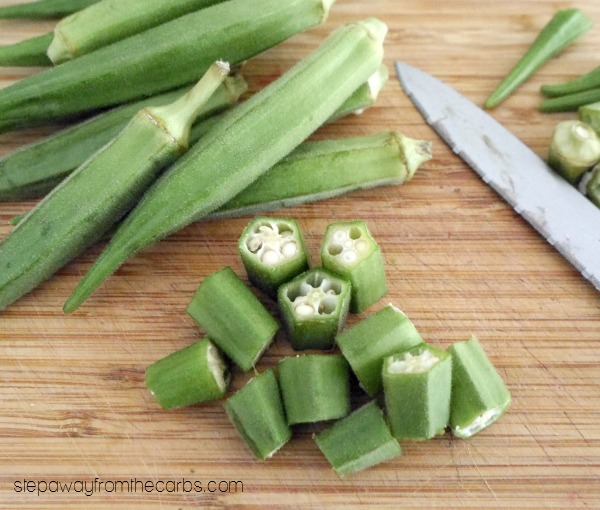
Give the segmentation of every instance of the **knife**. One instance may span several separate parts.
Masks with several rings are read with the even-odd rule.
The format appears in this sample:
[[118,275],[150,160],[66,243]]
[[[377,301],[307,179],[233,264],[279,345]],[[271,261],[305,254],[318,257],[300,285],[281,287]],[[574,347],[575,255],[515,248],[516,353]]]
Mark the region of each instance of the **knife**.
[[396,62],[396,71],[402,87],[426,120],[450,147],[489,185],[493,188],[552,245],[588,279],[600,291],[600,210],[574,187],[557,174],[535,153],[486,112],[443,82],[414,67],[402,62]]

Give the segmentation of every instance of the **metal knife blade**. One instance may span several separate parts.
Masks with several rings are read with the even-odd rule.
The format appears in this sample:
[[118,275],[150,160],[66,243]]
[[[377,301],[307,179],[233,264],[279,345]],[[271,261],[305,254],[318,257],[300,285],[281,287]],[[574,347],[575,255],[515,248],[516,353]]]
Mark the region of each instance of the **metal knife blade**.
[[600,210],[574,187],[559,176],[534,152],[487,113],[446,84],[422,71],[403,62],[396,62],[396,71],[402,87],[426,120],[445,141],[486,183],[492,187],[523,217],[538,231],[600,291]]

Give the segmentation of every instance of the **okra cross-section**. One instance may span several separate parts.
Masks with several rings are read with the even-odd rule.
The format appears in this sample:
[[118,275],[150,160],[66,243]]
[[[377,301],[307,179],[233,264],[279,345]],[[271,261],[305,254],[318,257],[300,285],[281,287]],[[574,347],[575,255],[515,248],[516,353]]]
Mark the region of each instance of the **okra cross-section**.
[[401,454],[401,448],[396,439],[392,436],[381,411],[376,402],[372,401],[336,423],[331,427],[320,433],[315,437],[315,441],[338,475],[343,476],[347,474],[359,471],[391,459]]
[[321,249],[321,260],[324,268],[349,280],[352,285],[352,292],[350,310],[354,313],[360,313],[387,293],[384,264],[380,249],[363,221],[354,221],[350,222],[337,222],[328,226]]
[[398,440],[425,440],[443,433],[449,421],[451,390],[452,363],[450,355],[445,351],[425,344],[421,344],[407,351],[391,355],[385,359],[383,369],[383,383],[387,415],[392,433]]
[[145,380],[146,385],[161,407],[168,409],[195,404],[206,401],[218,399],[225,395],[230,379],[230,373],[218,349],[207,339],[202,339],[185,348],[172,353],[150,365],[146,371]]
[[296,350],[313,349],[331,349],[335,343],[335,336],[342,328],[347,316],[349,307],[351,287],[348,282],[320,268],[314,268],[300,275],[293,280],[281,286],[279,290],[278,302],[282,320],[289,337],[292,347]]
[[493,423],[503,414],[510,404],[511,396],[502,379],[484,352],[476,337],[472,336],[468,342],[458,342],[451,346],[448,350],[452,357],[453,373],[450,424],[453,435],[460,438],[467,438],[477,433]]
[[244,371],[250,370],[270,344],[279,327],[278,323],[269,313],[251,291],[229,266],[206,277],[199,287],[186,311],[208,335],[217,346],[221,349]]
[[384,358],[392,354],[406,350],[423,343],[423,339],[407,316],[394,305],[390,304],[358,323],[351,328],[344,331],[336,337],[336,342],[356,375],[361,385],[370,396],[377,394],[382,388],[382,368]]
[[311,354],[283,358],[278,364],[279,379],[288,425],[303,423],[309,423],[340,418],[347,415],[350,410],[349,369],[346,361],[341,355]]
[[263,373],[252,378],[249,382],[226,401],[225,410],[239,433],[257,458],[263,460],[269,458],[291,439],[291,430],[287,424],[277,379],[272,369],[267,369]]
[[272,296],[276,296],[280,285],[290,280],[308,268],[307,254],[304,239],[298,223],[292,219],[283,219],[263,217],[257,217],[248,224],[241,236],[238,243],[238,248],[249,279],[252,283]]

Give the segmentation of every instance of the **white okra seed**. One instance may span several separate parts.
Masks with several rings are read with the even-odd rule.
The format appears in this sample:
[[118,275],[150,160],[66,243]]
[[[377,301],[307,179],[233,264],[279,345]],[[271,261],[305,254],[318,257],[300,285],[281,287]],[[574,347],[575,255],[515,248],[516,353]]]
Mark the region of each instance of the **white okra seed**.
[[296,242],[292,241],[286,243],[282,246],[281,251],[282,255],[286,258],[290,258],[295,256],[296,255],[298,250]]

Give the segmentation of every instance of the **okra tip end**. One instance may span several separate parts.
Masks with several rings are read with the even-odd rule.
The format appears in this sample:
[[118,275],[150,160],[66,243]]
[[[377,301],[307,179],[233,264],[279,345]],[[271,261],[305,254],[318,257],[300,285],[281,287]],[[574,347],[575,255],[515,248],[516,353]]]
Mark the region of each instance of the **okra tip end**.
[[393,138],[402,156],[407,172],[406,181],[411,180],[420,165],[432,159],[432,142],[425,140],[416,140],[405,136],[397,132],[391,132]]
[[378,19],[373,17],[374,18],[368,18],[357,23],[361,26],[368,32],[369,36],[377,42],[377,43],[382,44],[386,36],[388,31],[388,27],[385,23]]

